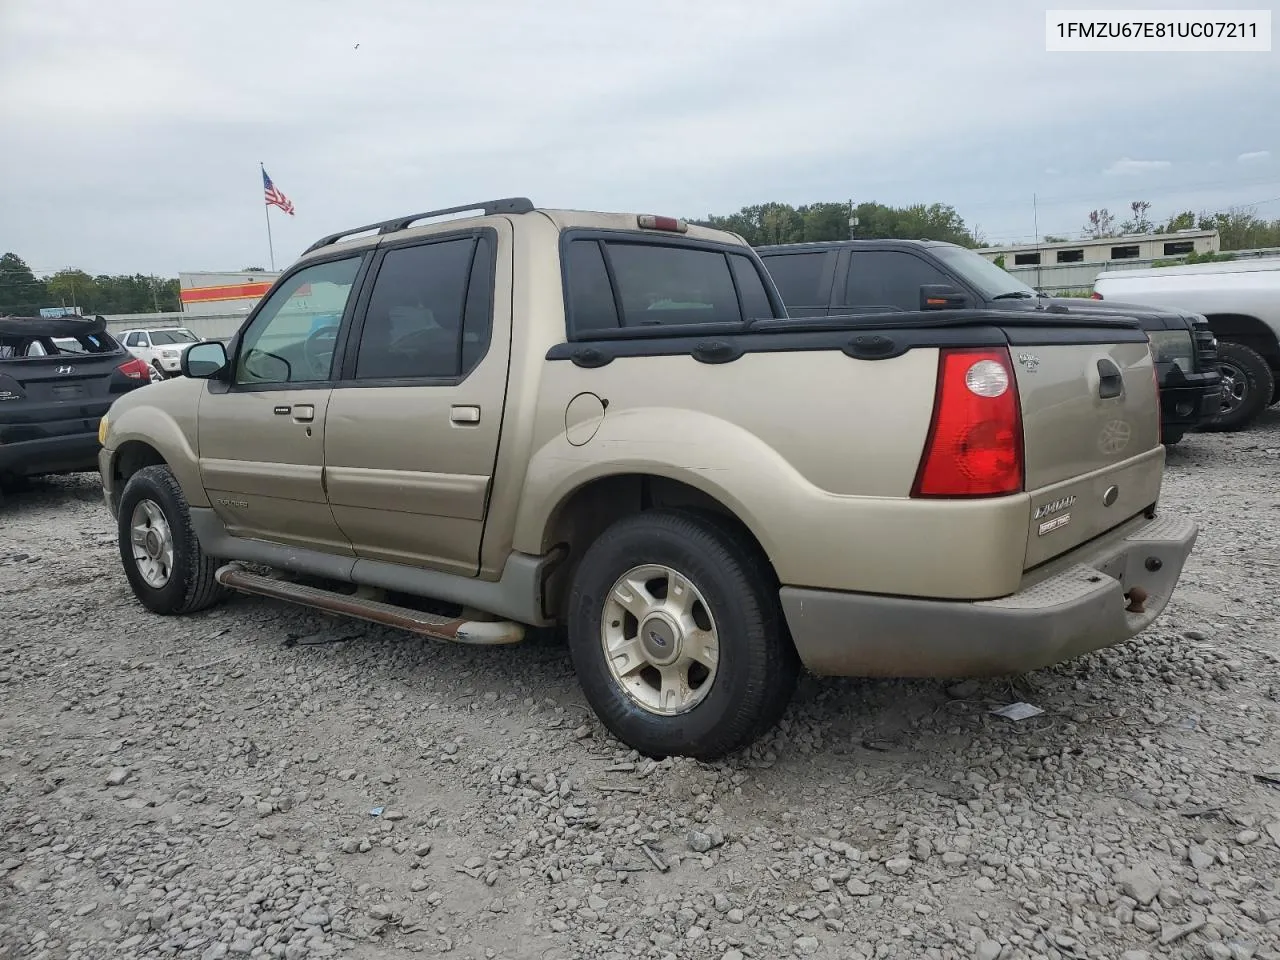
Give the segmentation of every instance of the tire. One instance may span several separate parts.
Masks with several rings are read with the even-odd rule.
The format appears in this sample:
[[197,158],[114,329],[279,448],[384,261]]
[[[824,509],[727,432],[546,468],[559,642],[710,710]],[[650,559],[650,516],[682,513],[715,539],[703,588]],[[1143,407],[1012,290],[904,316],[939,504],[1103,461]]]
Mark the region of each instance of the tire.
[[1269,406],[1280,404],[1280,378],[1276,378],[1276,371],[1273,371],[1273,379],[1276,380]]
[[[791,697],[799,674],[799,660],[787,630],[778,599],[778,584],[764,554],[751,539],[715,516],[691,511],[652,510],[618,520],[585,553],[572,581],[567,620],[570,654],[586,698],[605,726],[624,743],[653,758],[680,755],[712,761],[748,745],[778,722]],[[669,648],[677,659],[666,666],[667,674],[684,678],[665,702],[654,657]],[[715,656],[707,656],[715,670],[685,660],[685,650],[710,636],[715,638]],[[689,599],[684,617],[666,619],[678,577],[693,588],[680,592]],[[607,658],[604,644],[629,642],[638,655],[634,660]],[[646,582],[645,591],[614,592],[622,576],[631,574]],[[645,620],[627,612],[616,598],[626,596]],[[610,663],[642,664],[622,677]]]
[[1276,390],[1275,378],[1265,359],[1255,351],[1244,345],[1229,341],[1218,341],[1218,364],[1223,376],[1223,399],[1222,412],[1204,425],[1203,429],[1222,432],[1236,431],[1246,428],[1265,409]]
[[1185,430],[1172,430],[1164,435],[1162,441],[1164,446],[1172,446],[1177,444],[1185,437]]
[[160,382],[168,379],[168,375],[160,365],[158,361],[153,361],[151,365],[156,374],[157,374]]
[[[217,562],[204,554],[192,527],[188,505],[179,484],[167,466],[158,465],[142,468],[128,480],[121,495],[118,517],[118,535],[121,560],[134,595],[149,610],[160,615],[185,615],[205,609],[225,598],[228,591],[214,580]],[[155,562],[137,559],[132,535],[135,526],[144,520],[156,537],[138,545],[144,553],[155,554]],[[162,548],[166,540],[171,547],[167,554]]]

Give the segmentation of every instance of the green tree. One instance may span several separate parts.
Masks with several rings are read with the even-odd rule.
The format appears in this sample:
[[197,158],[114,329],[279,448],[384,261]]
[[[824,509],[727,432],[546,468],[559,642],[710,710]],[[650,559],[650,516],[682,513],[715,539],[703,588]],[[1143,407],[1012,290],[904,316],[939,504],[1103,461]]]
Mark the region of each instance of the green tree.
[[37,279],[25,261],[14,253],[8,252],[0,256],[0,315],[16,315],[21,316],[34,315],[40,307],[45,305],[46,293],[44,281]]
[[95,280],[82,270],[70,268],[59,271],[46,279],[46,295],[51,305],[79,306],[85,314],[93,313],[99,299],[99,295]]
[[1106,207],[1090,211],[1084,230],[1087,236],[1094,239],[1100,239],[1113,236],[1115,218]]
[[[850,238],[849,205],[838,202],[821,202],[795,207],[782,203],[773,202],[745,207],[730,215],[710,215],[696,223],[737,233],[754,246],[772,244],[837,240]],[[943,240],[971,247],[980,245],[982,239],[969,231],[954,207],[938,203],[897,208],[873,202],[866,202],[855,206],[853,213],[859,224],[852,232],[854,237],[865,239],[883,238]]]
[[1202,230],[1216,229],[1219,233],[1222,250],[1237,250],[1280,245],[1280,220],[1266,221],[1259,218],[1252,208],[1233,208],[1211,214],[1201,213],[1197,225]]
[[1063,236],[1051,235],[1045,235],[1043,238],[1043,242],[1048,243],[1060,243],[1067,242],[1067,238]]
[[1172,215],[1160,229],[1159,232],[1166,233],[1173,233],[1179,230],[1192,229],[1196,228],[1196,215],[1191,211],[1184,211],[1177,214]]
[[1122,233],[1129,234],[1148,234],[1153,232],[1153,225],[1149,217],[1149,212],[1151,205],[1149,201],[1134,201],[1130,204],[1131,210],[1131,218],[1122,223],[1121,228]]

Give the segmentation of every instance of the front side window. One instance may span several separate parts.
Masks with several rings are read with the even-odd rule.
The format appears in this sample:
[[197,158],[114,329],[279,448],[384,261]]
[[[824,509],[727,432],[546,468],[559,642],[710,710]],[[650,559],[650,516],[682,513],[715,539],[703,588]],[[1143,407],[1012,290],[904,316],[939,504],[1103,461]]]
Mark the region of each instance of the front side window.
[[268,385],[325,381],[331,378],[334,352],[339,323],[352,292],[361,261],[360,256],[308,266],[289,277],[271,295],[244,333],[236,364],[235,382],[240,385]]
[[913,254],[897,251],[868,251],[854,253],[851,257],[846,288],[845,305],[863,310],[890,310],[913,311],[920,309],[920,289],[923,285],[948,283],[947,277],[937,268]]
[[421,379],[454,379],[471,371],[487,350],[491,329],[492,243],[487,236],[461,238],[390,250],[385,254],[374,282],[359,343],[355,374],[356,380]]

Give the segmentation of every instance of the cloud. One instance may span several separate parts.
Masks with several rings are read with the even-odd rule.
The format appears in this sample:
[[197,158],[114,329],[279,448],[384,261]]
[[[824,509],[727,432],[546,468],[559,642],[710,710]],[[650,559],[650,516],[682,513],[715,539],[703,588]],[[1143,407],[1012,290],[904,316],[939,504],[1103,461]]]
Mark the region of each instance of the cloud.
[[1171,168],[1172,162],[1165,160],[1135,160],[1126,157],[1115,161],[1102,172],[1107,175],[1137,175]]
[[[980,16],[947,0],[792,0],[783,6],[760,0],[650,0],[641,6],[574,0],[493,0],[472,4],[390,0],[354,5],[333,0],[224,0],[214,5],[129,0],[127,18],[100,0],[0,0],[0,90],[20,92],[0,100],[0,242],[41,272],[75,264],[93,273],[232,268],[267,258],[259,160],[298,209],[294,218],[270,214],[278,264],[327,232],[400,214],[496,196],[525,195],[542,205],[702,216],[767,201],[873,200],[893,204],[945,202],[992,236],[1033,231],[1032,195],[1041,190],[1041,233],[1075,229],[1091,207],[1126,202],[1135,182],[1156,205],[1184,208],[1173,183],[1103,175],[1115,155],[1179,158],[1167,180],[1198,162],[1184,131],[1196,116],[1198,141],[1228,157],[1259,145],[1245,138],[1257,106],[1245,92],[1272,88],[1280,74],[1275,58],[1246,58],[1226,72],[1213,59],[1181,54],[1140,126],[1112,92],[1148,83],[1150,67],[1144,58],[1104,57],[1088,68],[1021,41],[1043,29],[1043,14],[1023,0],[989,0]],[[1001,49],[949,73],[943,66],[957,49]],[[1142,173],[1168,164],[1124,159],[1111,172]],[[912,37],[914,70],[902,70],[902,37]],[[1047,227],[1045,191],[1062,201]],[[1223,205],[1253,198],[1232,192]]]
[[1237,161],[1241,163],[1249,163],[1265,161],[1271,159],[1271,153],[1267,150],[1261,150],[1242,153],[1237,157]]

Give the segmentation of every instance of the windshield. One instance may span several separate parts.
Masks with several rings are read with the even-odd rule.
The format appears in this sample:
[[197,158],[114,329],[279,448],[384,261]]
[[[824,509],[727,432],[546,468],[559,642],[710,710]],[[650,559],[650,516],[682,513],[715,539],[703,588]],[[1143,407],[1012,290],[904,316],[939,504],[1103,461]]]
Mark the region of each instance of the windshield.
[[995,264],[969,249],[951,245],[930,246],[929,250],[989,300],[1003,295],[1014,294],[1030,297],[1037,297],[1036,291]]
[[151,337],[153,344],[159,345],[197,342],[197,338],[187,330],[161,330],[151,331]]

